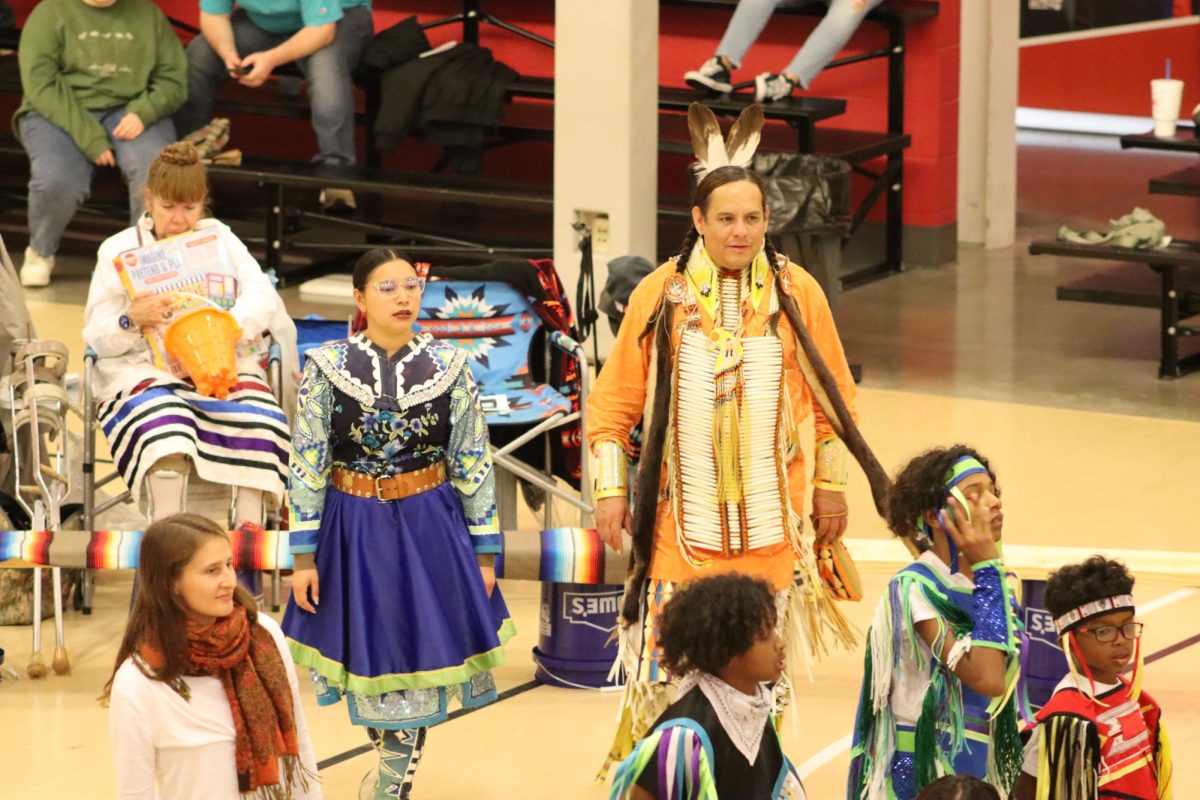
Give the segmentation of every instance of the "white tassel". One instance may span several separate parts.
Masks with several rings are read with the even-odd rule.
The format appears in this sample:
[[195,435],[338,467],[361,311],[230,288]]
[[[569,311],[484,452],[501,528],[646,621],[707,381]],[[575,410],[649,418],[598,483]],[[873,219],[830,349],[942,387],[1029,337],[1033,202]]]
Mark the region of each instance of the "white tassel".
[[865,782],[862,800],[888,797],[887,785],[890,778],[891,755],[895,750],[895,723],[890,710],[890,699],[894,673],[892,644],[893,638],[890,594],[885,593],[875,610],[869,633],[869,647],[872,655],[871,694],[871,704],[875,720],[872,741],[864,744],[873,755],[872,771]]
[[972,645],[971,635],[967,634],[959,638],[952,647],[947,657],[946,666],[953,672],[960,661],[966,654],[970,652]]

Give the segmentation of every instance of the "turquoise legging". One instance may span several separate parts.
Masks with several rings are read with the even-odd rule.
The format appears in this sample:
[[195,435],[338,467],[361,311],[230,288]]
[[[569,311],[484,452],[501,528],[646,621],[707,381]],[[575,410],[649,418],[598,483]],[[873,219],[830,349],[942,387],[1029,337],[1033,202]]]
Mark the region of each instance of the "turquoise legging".
[[406,730],[391,730],[368,728],[368,733],[380,757],[379,776],[375,786],[374,800],[404,800],[410,796],[414,776],[419,763],[426,736],[427,727]]

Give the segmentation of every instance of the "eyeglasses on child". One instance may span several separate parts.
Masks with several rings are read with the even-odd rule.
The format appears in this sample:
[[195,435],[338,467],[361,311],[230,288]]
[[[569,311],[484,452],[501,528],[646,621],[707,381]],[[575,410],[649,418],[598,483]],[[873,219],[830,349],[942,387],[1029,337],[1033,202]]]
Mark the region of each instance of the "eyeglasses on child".
[[1132,641],[1141,637],[1144,625],[1139,622],[1129,622],[1120,626],[1106,625],[1094,627],[1081,626],[1079,631],[1090,633],[1099,643],[1109,643],[1115,641],[1118,631],[1126,639]]

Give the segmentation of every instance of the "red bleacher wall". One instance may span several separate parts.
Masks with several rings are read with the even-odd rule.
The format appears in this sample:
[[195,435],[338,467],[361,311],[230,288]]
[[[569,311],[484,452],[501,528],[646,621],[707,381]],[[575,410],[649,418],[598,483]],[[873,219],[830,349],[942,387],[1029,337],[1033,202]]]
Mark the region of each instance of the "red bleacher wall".
[[[954,223],[956,214],[959,32],[959,0],[942,0],[940,15],[909,30],[906,76],[906,124],[914,143],[906,158],[905,224],[934,227]],[[711,55],[728,19],[728,12],[664,6],[660,21],[660,81],[666,85],[682,85],[682,74]],[[848,113],[827,125],[877,131],[886,126],[886,63],[881,59],[832,70],[819,76],[811,89],[814,95],[848,99]],[[273,119],[265,126],[260,118],[234,119],[235,144],[248,152],[307,158],[315,144],[308,126],[301,121]],[[737,77],[744,80],[759,71],[781,69],[817,22],[813,18],[778,14],[748,55]],[[553,52],[500,29],[484,25],[481,40],[501,60],[527,76],[553,75]],[[550,181],[553,155],[547,144],[522,143],[495,150],[487,159],[486,172],[495,176]],[[553,39],[553,0],[485,0],[484,7],[497,16]],[[454,13],[462,8],[458,0],[384,0],[375,4],[376,28],[382,29],[415,12],[423,21]],[[413,169],[433,164],[437,151],[410,140],[388,162]],[[878,25],[865,23],[847,48],[850,53],[885,46],[886,34]],[[166,14],[195,25],[199,17],[197,0],[157,0]],[[660,175],[660,191],[683,194],[685,177],[673,167]],[[429,31],[432,44],[461,38],[461,27],[453,25]],[[550,119],[548,110],[535,102],[510,112],[526,118]],[[21,19],[35,3],[29,0],[14,0]]]
[[1165,58],[1172,59],[1172,76],[1185,81],[1183,111],[1185,119],[1200,100],[1200,21],[1183,26],[1022,47],[1020,65],[1019,104],[1026,107],[1150,117],[1150,80],[1163,76]]

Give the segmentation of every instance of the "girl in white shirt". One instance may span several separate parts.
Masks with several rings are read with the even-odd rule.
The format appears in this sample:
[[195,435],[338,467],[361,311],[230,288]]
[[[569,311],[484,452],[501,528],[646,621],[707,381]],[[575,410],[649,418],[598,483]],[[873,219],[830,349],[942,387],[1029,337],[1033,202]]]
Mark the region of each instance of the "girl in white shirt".
[[214,522],[199,515],[179,514],[152,524],[143,536],[138,569],[140,584],[112,675],[101,699],[110,707],[110,725],[119,800],[321,800],[315,759],[299,699],[295,671],[281,631],[272,619],[257,613],[252,596],[235,580],[229,536]]

